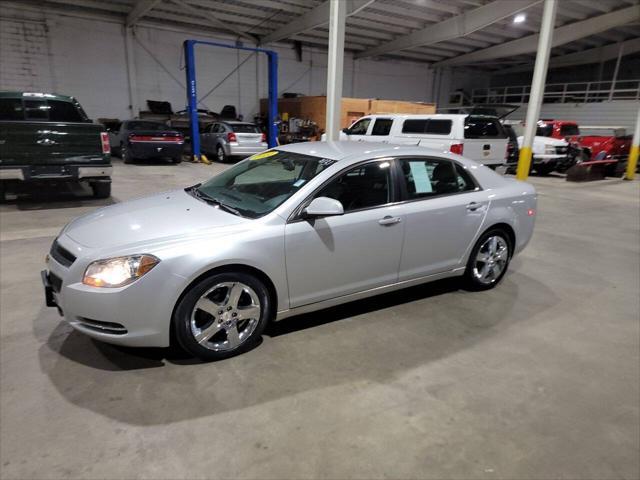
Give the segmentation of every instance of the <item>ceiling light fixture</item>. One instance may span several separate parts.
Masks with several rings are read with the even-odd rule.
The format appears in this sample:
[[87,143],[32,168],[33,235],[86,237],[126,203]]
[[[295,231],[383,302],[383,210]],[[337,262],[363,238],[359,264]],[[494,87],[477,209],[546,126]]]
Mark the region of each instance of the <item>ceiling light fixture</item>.
[[513,23],[523,23],[526,19],[526,15],[521,13],[516,15],[513,20]]

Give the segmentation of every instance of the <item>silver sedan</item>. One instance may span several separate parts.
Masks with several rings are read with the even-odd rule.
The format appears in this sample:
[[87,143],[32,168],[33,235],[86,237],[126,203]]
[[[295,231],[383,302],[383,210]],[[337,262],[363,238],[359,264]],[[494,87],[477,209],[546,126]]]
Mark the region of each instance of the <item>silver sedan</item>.
[[537,194],[531,185],[507,178],[461,156],[422,147],[320,142],[284,146],[254,155],[201,184],[99,209],[68,224],[52,245],[43,277],[47,304],[56,308],[75,329],[102,341],[123,345],[166,347],[174,340],[188,352],[204,359],[221,359],[247,350],[255,345],[268,322],[441,278],[462,276],[470,289],[492,289],[506,273],[511,258],[525,247],[533,234]]

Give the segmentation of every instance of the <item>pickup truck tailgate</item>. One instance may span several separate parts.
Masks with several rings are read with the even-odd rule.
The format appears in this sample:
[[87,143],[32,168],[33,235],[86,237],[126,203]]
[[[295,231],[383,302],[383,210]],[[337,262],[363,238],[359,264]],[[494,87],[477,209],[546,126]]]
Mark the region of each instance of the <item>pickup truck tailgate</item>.
[[89,123],[16,122],[12,121],[0,121],[0,165],[40,164],[91,163],[97,161],[103,161],[103,156],[100,132],[104,130],[101,125]]

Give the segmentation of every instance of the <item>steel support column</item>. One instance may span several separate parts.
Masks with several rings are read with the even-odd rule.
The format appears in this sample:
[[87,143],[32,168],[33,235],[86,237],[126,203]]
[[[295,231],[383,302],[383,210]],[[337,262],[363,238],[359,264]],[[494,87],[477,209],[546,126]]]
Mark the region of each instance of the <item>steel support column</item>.
[[327,84],[326,125],[326,137],[327,141],[334,141],[339,139],[340,124],[341,116],[341,103],[343,80],[344,46],[345,36],[345,25],[347,9],[347,2],[339,0],[330,0],[329,38],[328,55]]
[[638,112],[635,128],[626,171],[625,179],[629,180],[633,180],[635,176],[636,170],[638,164],[638,160],[640,152],[640,108]]
[[535,65],[525,123],[525,129],[523,143],[520,149],[519,159],[517,169],[517,178],[524,181],[528,176],[531,165],[532,157],[532,147],[535,134],[541,106],[543,100],[545,84],[552,40],[557,8],[557,0],[545,0]]
[[137,87],[134,50],[133,43],[134,27],[125,26],[124,27],[126,68],[128,80],[129,106],[131,118],[135,118],[139,113],[139,109],[137,93]]

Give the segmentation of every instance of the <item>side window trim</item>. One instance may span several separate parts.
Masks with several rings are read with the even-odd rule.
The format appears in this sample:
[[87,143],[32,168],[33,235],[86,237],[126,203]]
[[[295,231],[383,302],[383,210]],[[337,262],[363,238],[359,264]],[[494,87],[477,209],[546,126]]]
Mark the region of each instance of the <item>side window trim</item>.
[[369,159],[347,166],[334,174],[315,189],[303,200],[299,204],[292,212],[287,220],[287,223],[293,223],[307,220],[301,217],[302,210],[308,205],[315,195],[329,184],[341,176],[356,168],[372,163],[381,163],[385,161],[390,162],[390,177],[389,181],[390,195],[390,201],[384,204],[368,207],[345,211],[343,215],[347,215],[354,213],[391,206],[400,202],[400,198],[398,187],[401,181],[397,173],[397,163],[396,158],[388,157],[383,158]]

